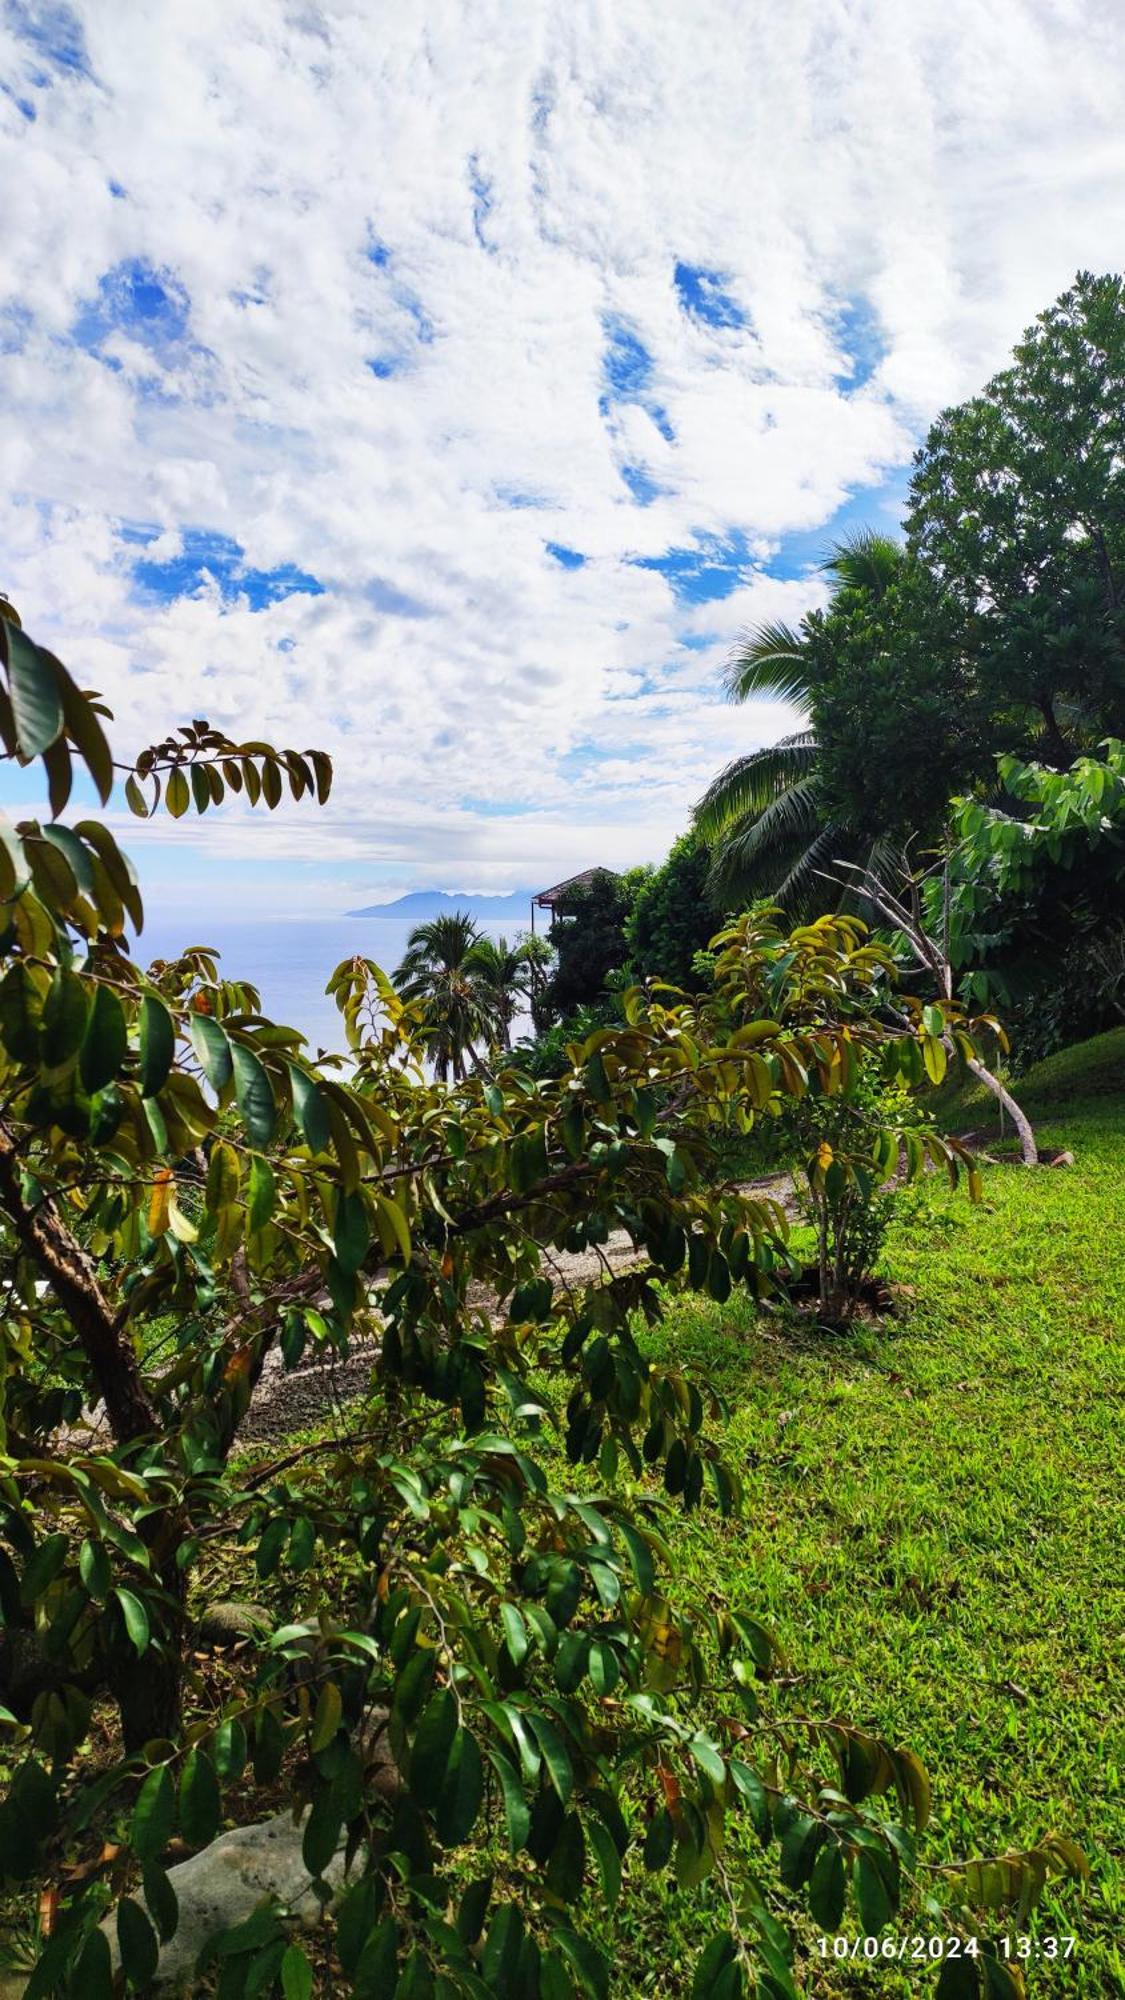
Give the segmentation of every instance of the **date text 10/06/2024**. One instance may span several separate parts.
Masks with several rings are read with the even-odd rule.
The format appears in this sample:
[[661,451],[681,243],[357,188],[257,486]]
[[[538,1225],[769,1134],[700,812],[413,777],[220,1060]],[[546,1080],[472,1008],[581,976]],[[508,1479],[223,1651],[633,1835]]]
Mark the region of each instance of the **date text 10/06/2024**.
[[[816,1940],[819,1957],[834,1959],[892,1960],[899,1962],[936,1962],[949,1958],[979,1958],[983,1951],[978,1939],[953,1935],[943,1936],[906,1935],[901,1937],[864,1935],[849,1936],[841,1933],[833,1936],[821,1936]],[[1076,1951],[1077,1939],[1073,1935],[1032,1937],[1029,1933],[999,1936],[991,1945],[993,1955],[1007,1961],[1068,1960]]]

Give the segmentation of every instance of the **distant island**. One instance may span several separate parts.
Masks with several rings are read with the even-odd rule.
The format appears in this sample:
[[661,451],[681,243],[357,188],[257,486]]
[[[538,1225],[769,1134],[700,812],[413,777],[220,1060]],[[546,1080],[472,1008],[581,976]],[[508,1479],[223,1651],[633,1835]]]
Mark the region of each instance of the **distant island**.
[[347,916],[357,918],[390,918],[402,920],[425,921],[437,916],[462,911],[479,921],[497,921],[507,919],[526,928],[530,921],[530,905],[537,891],[526,889],[498,895],[456,894],[435,890],[420,890],[406,894],[392,902],[376,904],[349,911]]

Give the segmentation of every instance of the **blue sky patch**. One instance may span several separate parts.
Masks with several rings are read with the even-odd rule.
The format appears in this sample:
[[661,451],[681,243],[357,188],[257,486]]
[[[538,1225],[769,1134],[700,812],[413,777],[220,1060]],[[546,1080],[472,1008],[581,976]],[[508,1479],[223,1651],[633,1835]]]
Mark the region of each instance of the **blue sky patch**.
[[386,268],[390,261],[390,252],[388,246],[372,231],[369,237],[366,253],[367,259],[377,268]]
[[81,21],[74,9],[60,0],[8,0],[5,11],[8,25],[14,33],[57,69],[88,77],[92,75]]
[[371,373],[379,380],[387,380],[400,371],[401,365],[397,359],[388,355],[381,355],[369,359],[366,364]]
[[139,559],[133,565],[134,586],[138,591],[166,602],[197,591],[209,575],[218,586],[225,603],[244,596],[252,610],[260,610],[296,593],[320,595],[325,587],[316,578],[293,564],[284,564],[267,571],[245,565],[243,548],[230,537],[206,531],[186,530],[180,555],[163,560]]
[[800,578],[823,563],[834,543],[868,529],[881,534],[901,536],[901,523],[907,502],[910,472],[907,466],[878,488],[868,488],[849,496],[831,517],[815,528],[794,531],[781,537],[779,547],[765,565],[770,575],[786,580]]
[[603,358],[603,372],[608,391],[603,400],[603,409],[613,401],[641,401],[653,370],[652,356],[635,333],[623,321],[608,315],[603,322],[607,342]]
[[97,353],[108,338],[119,332],[155,351],[180,343],[187,334],[191,304],[187,292],[172,272],[157,268],[142,259],[128,259],[115,266],[100,277],[96,296],[81,310],[72,328],[73,339],[88,352]]
[[646,506],[652,503],[664,490],[652,476],[644,465],[637,463],[625,463],[618,468],[620,475],[638,504]]
[[604,387],[599,400],[599,413],[612,424],[614,407],[619,404],[634,404],[648,415],[667,443],[675,443],[676,434],[665,409],[649,392],[654,370],[653,356],[636,333],[625,321],[614,315],[605,315],[603,321],[606,342],[602,364]]
[[584,566],[588,560],[585,555],[573,549],[552,541],[546,541],[545,547],[548,554],[562,567],[573,570]]
[[846,300],[839,312],[837,322],[837,341],[852,364],[837,377],[853,390],[864,386],[872,377],[888,350],[879,319],[869,301],[861,296]]
[[749,557],[745,536],[736,529],[725,540],[711,536],[697,537],[697,547],[674,547],[659,557],[632,558],[633,566],[654,571],[664,575],[678,600],[688,604],[720,600],[728,596],[745,580],[748,573]]
[[674,283],[682,309],[691,317],[718,328],[733,328],[747,325],[747,316],[728,289],[729,279],[718,271],[678,261],[674,267]]

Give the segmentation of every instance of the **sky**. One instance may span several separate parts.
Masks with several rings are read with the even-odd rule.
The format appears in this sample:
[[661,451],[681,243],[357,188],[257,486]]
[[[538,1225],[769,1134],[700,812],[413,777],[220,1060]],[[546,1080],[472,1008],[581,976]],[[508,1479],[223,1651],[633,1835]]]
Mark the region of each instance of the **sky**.
[[[1120,266],[1125,212],[1125,7],[1112,0],[526,0],[346,0],[320,5],[274,0],[0,0],[0,581],[31,630],[113,706],[115,748],[135,750],[197,715],[236,735],[330,750],[338,772],[331,804],[123,825],[153,906],[261,915],[327,914],[414,887],[498,890],[546,885],[584,867],[660,860],[716,768],[794,725],[782,704],[726,704],[721,667],[740,631],[821,602],[825,547],[849,526],[898,524],[912,455],[937,411],[975,391],[1077,269]],[[34,810],[39,781],[5,779],[5,800]]]

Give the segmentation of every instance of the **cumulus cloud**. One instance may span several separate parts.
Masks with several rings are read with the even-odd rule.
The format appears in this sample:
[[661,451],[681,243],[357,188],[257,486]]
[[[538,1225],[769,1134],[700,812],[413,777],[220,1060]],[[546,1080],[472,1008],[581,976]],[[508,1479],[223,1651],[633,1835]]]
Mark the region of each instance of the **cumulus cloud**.
[[[1077,267],[1115,261],[1125,172],[1125,22],[1114,0],[810,0],[600,8],[556,0],[390,9],[362,0],[279,7],[263,0],[10,1],[0,15],[0,165],[6,201],[0,260],[0,578],[35,629],[112,700],[124,738],[140,745],[185,715],[334,752],[339,786],[324,814],[289,809],[267,828],[239,810],[191,829],[200,878],[218,898],[234,859],[313,863],[334,881],[510,887],[586,865],[658,857],[718,763],[793,724],[777,704],[732,711],[720,699],[719,667],[736,631],[760,618],[796,617],[823,592],[814,557],[786,559],[857,493],[879,504],[936,409],[973,389]],[[159,871],[168,830],[130,829]]]

